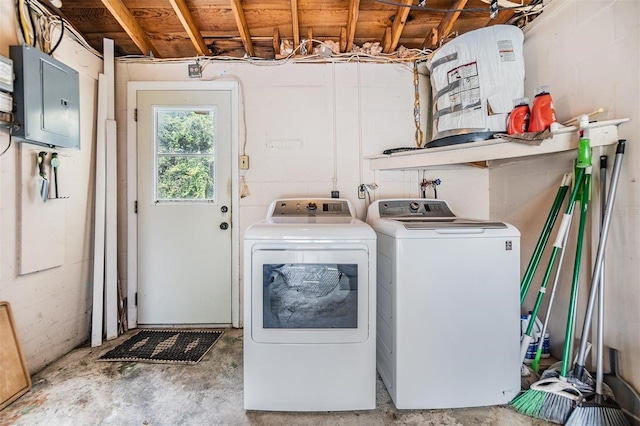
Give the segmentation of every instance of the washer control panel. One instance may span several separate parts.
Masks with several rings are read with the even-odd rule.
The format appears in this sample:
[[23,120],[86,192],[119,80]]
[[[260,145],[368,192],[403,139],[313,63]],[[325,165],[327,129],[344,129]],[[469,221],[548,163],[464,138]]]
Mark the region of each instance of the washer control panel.
[[390,200],[379,203],[379,214],[381,218],[404,218],[408,217],[427,218],[456,217],[446,202],[442,200],[424,199],[415,199],[411,200]]

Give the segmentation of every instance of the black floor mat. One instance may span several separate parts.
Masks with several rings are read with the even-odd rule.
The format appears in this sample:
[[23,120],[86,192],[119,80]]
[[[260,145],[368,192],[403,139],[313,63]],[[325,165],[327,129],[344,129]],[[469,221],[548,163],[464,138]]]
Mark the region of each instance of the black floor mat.
[[223,333],[223,331],[177,330],[156,330],[144,329],[103,355],[98,359],[105,361],[134,361],[168,363],[179,363],[194,364],[200,361],[211,348]]

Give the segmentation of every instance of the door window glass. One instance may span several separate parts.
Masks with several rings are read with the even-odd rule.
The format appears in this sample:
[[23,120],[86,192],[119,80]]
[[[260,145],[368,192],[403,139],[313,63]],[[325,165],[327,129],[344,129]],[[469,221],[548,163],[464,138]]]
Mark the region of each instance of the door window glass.
[[358,264],[326,264],[291,263],[287,264],[263,264],[263,328],[309,329],[330,328],[357,328],[358,306]]
[[215,202],[215,133],[216,113],[215,109],[171,108],[155,107],[154,111],[155,123],[155,202],[176,202],[180,201]]

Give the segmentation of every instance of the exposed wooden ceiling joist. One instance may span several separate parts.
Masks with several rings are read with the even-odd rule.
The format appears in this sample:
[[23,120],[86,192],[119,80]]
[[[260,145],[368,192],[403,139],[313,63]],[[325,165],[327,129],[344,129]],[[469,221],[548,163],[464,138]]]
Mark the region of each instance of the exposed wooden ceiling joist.
[[280,54],[280,36],[279,29],[278,27],[274,27],[273,36],[273,45],[274,53],[276,56]]
[[448,36],[461,13],[460,10],[464,8],[468,0],[452,0],[449,7],[449,9],[453,11],[445,13],[436,30],[435,35],[433,32],[428,34],[423,45],[424,47],[433,48],[439,47],[439,40],[440,40]]
[[188,35],[195,48],[199,55],[208,55],[210,52],[201,34],[200,30],[194,20],[192,15],[187,6],[185,0],[169,0],[170,3]]
[[298,47],[300,43],[299,19],[298,12],[298,4],[297,0],[290,0],[291,6],[292,27],[292,31],[294,44],[294,53]]
[[[427,0],[428,7],[423,10],[409,8],[419,0],[393,0],[393,6],[372,0],[171,0],[68,0],[60,10],[94,49],[101,51],[103,37],[114,39],[117,56],[141,54],[177,58],[211,54],[237,57],[250,56],[271,59],[280,56],[280,41],[292,44],[296,54],[300,54],[301,41],[308,38],[308,32],[311,28],[315,39],[339,42],[334,51],[348,52],[361,45],[378,42],[386,53],[396,52],[401,45],[409,49],[436,47],[449,40],[450,33],[463,34],[478,28],[506,22],[514,16],[512,10],[500,10],[496,19],[489,19],[487,0]],[[446,12],[446,10],[464,8],[466,12]],[[518,10],[514,17],[523,15],[523,11]],[[40,0],[49,6],[51,0]],[[525,6],[533,0],[524,0]]]
[[[383,51],[385,53],[392,53],[397,48],[399,40],[407,20],[407,18],[411,9],[409,7],[405,7],[399,6],[395,15],[391,29],[391,38],[383,43],[386,46]],[[403,0],[400,2],[408,6],[413,5],[413,0]]]
[[247,24],[245,16],[244,11],[241,4],[241,0],[230,0],[232,11],[245,49],[248,54],[253,57],[255,53],[249,30]]
[[103,4],[118,22],[136,45],[144,55],[150,55],[150,53],[157,58],[161,57],[159,52],[153,45],[146,33],[139,24],[127,7],[123,4],[121,0],[101,0]]
[[343,48],[341,45],[341,50],[344,52],[348,52],[352,50],[354,40],[357,22],[359,14],[360,0],[350,0],[349,6],[347,26],[346,30],[347,34],[346,44]]

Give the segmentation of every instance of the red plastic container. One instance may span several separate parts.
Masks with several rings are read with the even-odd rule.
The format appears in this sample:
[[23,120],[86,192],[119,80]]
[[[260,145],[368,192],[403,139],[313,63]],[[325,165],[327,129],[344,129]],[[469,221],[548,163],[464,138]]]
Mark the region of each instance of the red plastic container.
[[508,135],[525,133],[529,127],[530,115],[530,109],[528,104],[529,100],[528,98],[520,98],[515,101],[516,105],[511,112],[508,118],[507,131]]
[[530,121],[528,131],[531,132],[536,132],[543,131],[550,127],[551,123],[556,122],[556,114],[551,96],[547,90],[547,86],[541,86],[536,90],[538,94],[534,97],[533,105],[531,111]]

